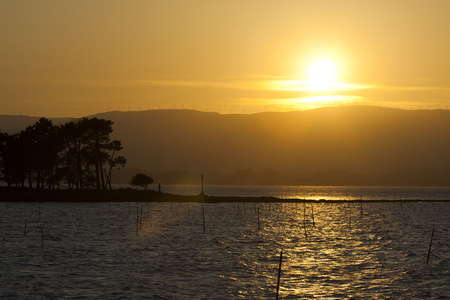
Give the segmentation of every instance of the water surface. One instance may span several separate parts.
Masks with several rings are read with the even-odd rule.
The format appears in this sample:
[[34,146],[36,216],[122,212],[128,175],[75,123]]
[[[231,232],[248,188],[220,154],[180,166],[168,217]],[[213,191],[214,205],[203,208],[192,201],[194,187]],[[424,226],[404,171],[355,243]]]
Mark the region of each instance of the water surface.
[[[0,263],[0,299],[59,299],[63,298],[118,299],[273,299],[275,295],[280,251],[283,251],[280,299],[347,298],[417,299],[450,297],[450,244],[449,225],[450,202],[389,203],[319,203],[309,204],[285,203],[146,203],[142,204],[128,203],[4,203],[0,204],[0,249],[2,256]],[[429,264],[426,263],[432,227],[435,231]],[[203,211],[206,219],[203,227]]]

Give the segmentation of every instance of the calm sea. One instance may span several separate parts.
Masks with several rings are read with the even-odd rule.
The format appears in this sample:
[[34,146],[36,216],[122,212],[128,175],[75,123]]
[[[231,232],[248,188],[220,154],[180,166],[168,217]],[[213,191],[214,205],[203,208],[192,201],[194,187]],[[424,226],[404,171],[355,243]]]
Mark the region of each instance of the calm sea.
[[[279,299],[450,299],[450,202],[419,202],[343,203],[176,203],[161,202],[139,203],[55,203],[0,202],[0,299],[275,299],[281,250],[283,254],[281,268]],[[336,188],[321,189],[301,187],[296,190],[297,195],[316,197],[337,197]],[[368,193],[365,188],[337,188],[340,194],[366,198]],[[430,194],[434,198],[438,189],[415,189],[414,198]],[[237,187],[232,193],[256,193],[257,188]],[[267,192],[288,194],[288,188],[268,188]],[[391,197],[406,197],[404,189],[392,189],[398,193]],[[207,193],[212,193],[212,187],[208,187]]]

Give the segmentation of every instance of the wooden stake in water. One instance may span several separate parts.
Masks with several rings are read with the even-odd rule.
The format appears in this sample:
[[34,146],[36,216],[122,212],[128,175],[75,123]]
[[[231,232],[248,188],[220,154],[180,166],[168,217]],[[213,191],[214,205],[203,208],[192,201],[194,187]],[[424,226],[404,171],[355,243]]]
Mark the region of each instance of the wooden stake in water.
[[280,252],[279,269],[277,283],[276,300],[278,300],[279,294],[280,281],[281,275],[282,261],[282,257],[283,251]]
[[311,203],[311,207],[312,217],[313,227],[315,227],[315,220],[314,215],[313,206]]
[[258,232],[260,229],[260,211],[258,206],[257,210],[258,222]]
[[205,218],[204,209],[202,209],[202,213],[203,225],[203,233],[205,234],[206,233]]
[[427,258],[427,262],[426,262],[428,265],[431,250],[433,238],[434,232],[434,228],[433,226],[432,233],[430,241],[428,253]]
[[349,228],[351,228],[352,221],[351,216],[352,212],[350,207],[349,212]]
[[40,228],[41,234],[41,251],[43,249],[44,241],[44,236],[42,227]]
[[363,211],[362,200],[360,200],[360,215],[361,219],[363,215]]
[[139,214],[139,204],[140,203],[136,202],[136,234],[138,237],[139,229],[139,219],[140,221]]
[[136,234],[138,237],[139,231],[139,215],[137,215],[136,218]]
[[308,237],[307,233],[306,222],[303,223],[304,227],[304,231],[305,237],[307,240]]
[[304,204],[303,219],[305,225],[306,221],[306,203],[304,203]]
[[306,224],[306,203],[304,203],[304,207],[303,220],[303,224],[305,237],[306,239],[308,238]]
[[140,219],[140,229],[142,229],[143,214],[143,204],[141,201]]

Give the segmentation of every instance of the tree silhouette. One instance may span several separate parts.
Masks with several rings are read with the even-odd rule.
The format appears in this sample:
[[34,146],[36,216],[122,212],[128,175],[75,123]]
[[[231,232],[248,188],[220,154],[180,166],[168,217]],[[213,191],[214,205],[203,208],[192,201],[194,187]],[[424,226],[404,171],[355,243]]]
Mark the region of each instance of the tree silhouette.
[[65,181],[69,188],[82,189],[86,187],[94,187],[101,189],[111,188],[111,173],[114,168],[120,169],[126,165],[126,159],[122,156],[116,154],[123,149],[120,141],[110,139],[113,121],[94,118],[83,118],[57,127],[49,120],[42,117],[39,121],[16,134],[12,135],[0,132],[0,179],[4,180],[9,186],[25,187],[27,181],[30,188],[34,186],[39,189],[46,187],[50,189],[59,187],[61,181]]
[[61,147],[61,141],[59,140],[57,135],[58,127],[53,125],[51,121],[42,117],[40,120],[31,126],[27,127],[24,133],[27,137],[22,139],[25,141],[30,143],[28,150],[29,154],[28,157],[27,166],[32,170],[29,170],[29,184],[31,187],[31,173],[34,173],[36,182],[36,188],[44,188],[46,184],[48,188],[54,188],[55,184],[55,179],[54,174],[55,174],[59,164],[59,154]]
[[27,172],[27,167],[26,169],[28,155],[27,150],[28,148],[29,150],[28,139],[25,143],[25,136],[23,133],[21,139],[19,134],[10,135],[6,133],[2,133],[0,137],[1,140],[0,145],[1,165],[2,179],[7,182],[8,187],[15,186],[23,187],[25,185],[25,181]]
[[109,136],[112,131],[113,122],[108,120],[93,118],[91,119],[83,118],[77,121],[67,123],[63,126],[65,142],[65,149],[67,165],[67,170],[66,174],[71,180],[75,179],[72,185],[81,189],[87,186],[93,186],[99,189],[106,189],[108,185],[111,189],[111,174],[113,169],[124,167],[126,163],[126,159],[122,156],[116,156],[117,152],[123,149],[120,141],[111,141]]
[[107,185],[108,185],[111,190],[112,188],[112,184],[111,186],[112,178],[111,180],[112,175],[112,171],[114,168],[119,169],[125,166],[126,162],[126,158],[123,156],[115,156],[117,152],[123,149],[123,148],[120,141],[115,140],[108,144],[108,150],[112,151],[112,152],[108,158],[107,162],[109,166],[108,170],[104,169]]
[[133,176],[130,182],[131,185],[134,186],[138,186],[144,188],[146,191],[147,189],[149,184],[153,183],[153,179],[150,177],[142,173],[138,173],[134,176]]
[[106,151],[110,148],[110,138],[109,136],[112,131],[112,126],[113,122],[108,120],[94,118],[90,119],[83,118],[81,121],[81,126],[86,128],[85,134],[83,136],[85,139],[85,149],[89,151],[85,152],[86,161],[93,166],[95,182],[97,189],[101,188],[106,189],[106,184],[103,169],[103,165],[108,161],[109,155]]

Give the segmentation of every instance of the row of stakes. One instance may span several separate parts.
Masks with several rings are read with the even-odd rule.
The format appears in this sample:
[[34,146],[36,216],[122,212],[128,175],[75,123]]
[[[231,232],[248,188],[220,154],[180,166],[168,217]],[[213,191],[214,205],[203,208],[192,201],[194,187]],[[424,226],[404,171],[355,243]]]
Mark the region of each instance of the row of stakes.
[[[137,217],[136,234],[139,235],[139,231],[142,227],[143,213],[143,203],[141,203],[141,207],[139,211],[139,205],[137,205]],[[306,205],[305,203],[303,213],[303,226],[306,240],[308,237],[306,223]],[[428,250],[426,263],[428,264],[433,240],[434,232],[435,230],[433,226]],[[203,234],[206,234],[206,232],[205,209],[202,208],[202,216]],[[261,228],[260,225],[260,210],[258,206],[256,210],[257,214],[257,228],[259,232]],[[311,205],[311,210],[312,224],[315,228],[315,222],[313,205]],[[360,200],[360,217],[362,218],[364,213],[363,212],[363,204]],[[280,273],[281,271],[282,251],[280,257]],[[349,225],[351,228],[351,213],[349,216]],[[402,206],[402,202],[400,202],[400,209],[403,210]],[[271,207],[269,202],[269,204],[269,214]],[[238,213],[240,208],[238,202]],[[189,204],[188,206],[188,215],[189,213]],[[245,203],[244,205],[244,213],[245,211]],[[40,209],[39,211],[39,217],[40,215]],[[140,210],[140,216],[138,215]],[[278,293],[278,287],[277,289],[277,295]]]
[[[142,229],[143,215],[143,204],[142,202],[139,208],[138,202],[136,208],[137,209],[136,214],[137,215],[136,222],[136,235],[139,236],[139,229]],[[281,276],[282,266],[283,252],[281,249],[280,253],[279,264],[276,289],[276,299],[278,300],[279,296],[279,292]],[[428,250],[426,264],[428,264],[430,256],[433,239],[435,228],[433,227],[429,245]],[[303,223],[305,238],[308,238],[306,226],[306,205],[305,203],[303,214]],[[207,233],[206,232],[205,211],[202,207],[202,216],[203,234]],[[43,250],[44,244],[44,234],[42,226],[38,226],[41,234],[41,250]],[[257,211],[257,226],[259,232],[260,230],[260,210],[258,206]],[[315,222],[313,206],[311,204],[311,209],[312,223],[315,227]],[[27,234],[27,220],[25,220],[24,232],[24,236],[28,235]],[[360,202],[360,216],[363,217],[363,209],[362,202]],[[41,218],[41,213],[40,204],[39,202],[38,214],[39,212],[39,217],[38,222]],[[350,221],[349,225],[351,226],[351,214],[350,217]],[[270,202],[269,204],[269,212],[270,210]],[[189,211],[189,204],[188,206],[188,213]],[[239,209],[239,203],[238,205],[238,211]],[[109,208],[110,210],[110,203]],[[244,210],[245,212],[245,205]],[[401,207],[402,210],[402,204]],[[148,218],[148,212],[147,215]]]

